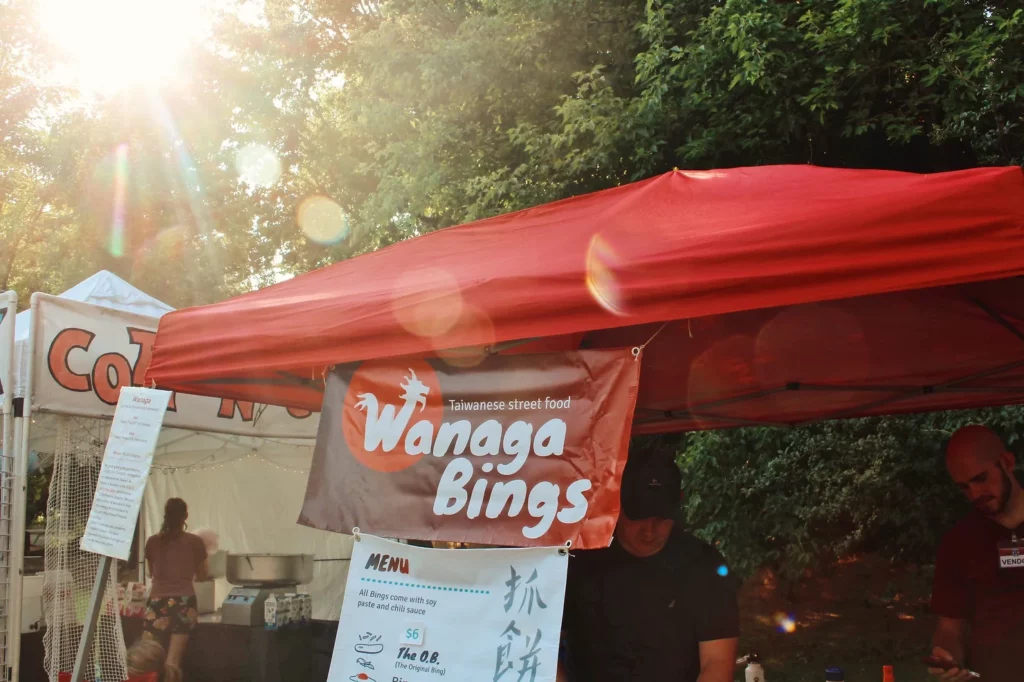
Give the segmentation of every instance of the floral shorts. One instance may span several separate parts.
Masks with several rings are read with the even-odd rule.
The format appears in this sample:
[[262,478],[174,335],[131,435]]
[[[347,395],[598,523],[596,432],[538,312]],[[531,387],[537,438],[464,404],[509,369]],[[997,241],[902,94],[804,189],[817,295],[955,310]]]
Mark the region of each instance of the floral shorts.
[[149,599],[147,605],[143,630],[145,634],[160,640],[165,640],[172,634],[188,634],[195,628],[198,618],[197,602],[194,596]]

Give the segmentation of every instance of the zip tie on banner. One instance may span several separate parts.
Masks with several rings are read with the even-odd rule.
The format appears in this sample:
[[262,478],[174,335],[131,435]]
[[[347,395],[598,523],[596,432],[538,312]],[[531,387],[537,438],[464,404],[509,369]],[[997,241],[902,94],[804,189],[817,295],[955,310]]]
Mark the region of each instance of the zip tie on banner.
[[361,533],[360,528],[357,526],[352,528],[351,532],[356,542],[361,542]]
[[565,556],[569,555],[569,550],[572,545],[572,540],[567,540],[564,546],[559,548],[558,551],[559,556]]

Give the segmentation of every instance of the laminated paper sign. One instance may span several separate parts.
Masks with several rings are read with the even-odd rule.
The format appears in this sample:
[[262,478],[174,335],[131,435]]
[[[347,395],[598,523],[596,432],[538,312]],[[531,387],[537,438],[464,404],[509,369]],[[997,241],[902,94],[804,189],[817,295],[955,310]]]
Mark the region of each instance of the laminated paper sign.
[[328,682],[426,682],[487,680],[497,682],[551,682],[555,680],[568,557],[557,548],[468,550],[441,550],[417,548],[362,534],[354,546]]
[[334,370],[328,378],[315,452],[300,522],[313,527],[347,533],[354,527],[382,536],[412,539],[460,541],[505,546],[555,546],[570,541],[578,549],[608,546],[619,513],[619,488],[636,398],[640,363],[628,348],[489,357],[473,367],[455,367],[438,358],[373,361]]
[[170,396],[170,392],[143,388],[122,388],[120,394],[106,445],[88,522],[80,544],[82,550],[124,560],[128,560],[142,499]]

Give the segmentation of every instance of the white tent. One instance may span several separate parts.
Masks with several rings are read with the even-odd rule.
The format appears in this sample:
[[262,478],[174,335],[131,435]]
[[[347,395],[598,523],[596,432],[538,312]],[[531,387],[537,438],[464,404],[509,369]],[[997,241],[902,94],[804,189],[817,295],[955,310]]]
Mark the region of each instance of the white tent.
[[[173,308],[137,289],[115,275],[107,271],[100,271],[77,285],[59,295],[60,299],[90,304],[111,310],[115,310],[158,319]],[[31,310],[26,310],[16,315],[15,343],[16,347],[15,374],[15,396],[24,398],[28,367],[27,358],[29,346],[29,337],[33,316]]]
[[[149,532],[159,527],[164,499],[181,496],[190,504],[190,527],[209,527],[219,532],[221,548],[240,553],[314,553],[317,560],[313,583],[305,588],[313,595],[315,618],[338,619],[351,548],[351,537],[310,529],[296,524],[304,492],[319,415],[233,401],[179,394],[166,417],[144,502],[144,529]],[[122,385],[141,385],[149,361],[159,317],[172,309],[104,270],[59,296],[33,295],[31,308],[17,315],[14,369],[14,395],[24,400],[28,432],[19,434],[22,452],[53,453],[58,424],[72,422],[76,438],[90,438],[102,443]],[[20,620],[19,604],[12,604],[12,621]],[[216,599],[223,599],[229,586],[221,582]],[[12,632],[11,646],[17,646],[17,632]],[[11,622],[12,631],[21,624]]]

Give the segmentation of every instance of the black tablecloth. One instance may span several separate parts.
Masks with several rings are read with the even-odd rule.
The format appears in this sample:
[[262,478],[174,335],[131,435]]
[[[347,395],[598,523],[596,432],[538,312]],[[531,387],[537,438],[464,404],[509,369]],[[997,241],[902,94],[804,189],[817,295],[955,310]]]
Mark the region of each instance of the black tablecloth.
[[28,633],[21,633],[21,652],[20,677],[21,682],[47,682],[47,678],[43,664],[44,660],[43,629]]
[[[200,623],[190,637],[183,665],[184,677],[191,682],[312,682],[313,629],[310,625],[287,629],[270,631],[263,628],[207,623]],[[122,618],[126,644],[130,645],[141,635],[142,619]]]
[[[337,622],[314,621],[302,628],[277,631],[219,624],[200,624],[190,638],[184,664],[185,678],[190,682],[326,682],[337,629]],[[44,682],[42,635],[41,631],[23,635],[21,648],[22,654],[21,682]],[[141,618],[122,618],[122,626],[128,647],[139,638],[142,628]]]
[[310,626],[312,637],[312,682],[326,682],[337,634],[338,621],[313,621]]

